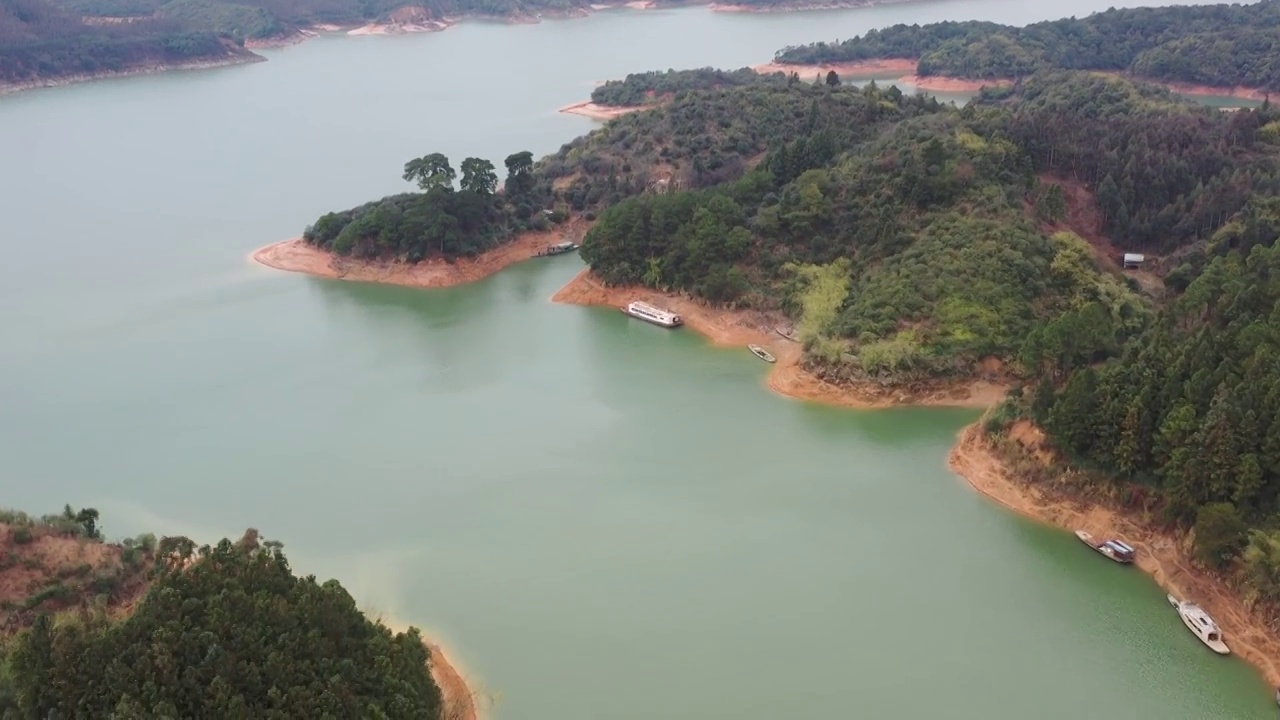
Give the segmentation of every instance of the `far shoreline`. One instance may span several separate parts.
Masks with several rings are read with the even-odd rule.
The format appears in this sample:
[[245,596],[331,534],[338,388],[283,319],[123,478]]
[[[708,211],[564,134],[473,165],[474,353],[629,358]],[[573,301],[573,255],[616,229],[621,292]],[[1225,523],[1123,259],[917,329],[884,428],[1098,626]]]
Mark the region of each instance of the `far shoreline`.
[[[751,66],[758,73],[783,72],[789,74],[794,73],[805,79],[833,71],[843,79],[863,80],[873,76],[903,73],[895,82],[926,92],[976,93],[986,87],[1011,87],[1015,81],[1011,78],[972,79],[941,75],[918,75],[918,60],[906,58],[879,58],[858,61],[814,64],[795,64],[772,62]],[[1194,97],[1229,97],[1235,99],[1261,102],[1269,98],[1270,93],[1263,89],[1240,86],[1233,87],[1201,85],[1176,81],[1167,81],[1112,71],[1092,71],[1099,74],[1123,78],[1142,83],[1162,86],[1176,93]]]

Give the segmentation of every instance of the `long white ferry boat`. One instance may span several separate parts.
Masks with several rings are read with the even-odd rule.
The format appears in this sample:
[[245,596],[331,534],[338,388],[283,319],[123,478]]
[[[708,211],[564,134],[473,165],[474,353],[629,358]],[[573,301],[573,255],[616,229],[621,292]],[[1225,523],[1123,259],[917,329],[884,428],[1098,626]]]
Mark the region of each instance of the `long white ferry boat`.
[[619,309],[627,315],[664,327],[673,328],[682,325],[683,321],[679,315],[661,309],[640,301],[634,301]]
[[1229,655],[1230,651],[1224,640],[1220,629],[1206,611],[1197,604],[1187,601],[1180,601],[1171,594],[1167,596],[1168,602],[1175,608],[1185,625],[1207,646],[1216,653],[1223,655]]

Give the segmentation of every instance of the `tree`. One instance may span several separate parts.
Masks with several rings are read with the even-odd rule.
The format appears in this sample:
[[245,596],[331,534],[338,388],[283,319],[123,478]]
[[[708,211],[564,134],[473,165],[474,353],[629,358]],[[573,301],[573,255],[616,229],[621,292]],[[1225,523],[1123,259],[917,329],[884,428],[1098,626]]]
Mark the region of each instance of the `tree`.
[[513,197],[524,195],[532,189],[534,179],[532,174],[533,164],[533,156],[531,151],[522,151],[509,155],[504,162],[507,172],[505,187],[507,194]]
[[465,192],[472,192],[483,195],[492,195],[497,185],[497,178],[493,164],[485,159],[469,157],[463,160],[460,167],[462,172],[461,189]]
[[403,180],[415,182],[421,190],[428,192],[435,189],[451,190],[456,173],[450,164],[446,156],[440,153],[434,153],[411,160],[404,165]]
[[834,70],[830,70],[827,74],[825,80],[826,85],[832,87],[836,87],[840,85],[841,81],[838,75]]
[[1233,559],[1248,544],[1247,527],[1231,503],[1219,502],[1206,505],[1200,508],[1196,516],[1194,545],[1197,556],[1204,562],[1214,568],[1221,568]]

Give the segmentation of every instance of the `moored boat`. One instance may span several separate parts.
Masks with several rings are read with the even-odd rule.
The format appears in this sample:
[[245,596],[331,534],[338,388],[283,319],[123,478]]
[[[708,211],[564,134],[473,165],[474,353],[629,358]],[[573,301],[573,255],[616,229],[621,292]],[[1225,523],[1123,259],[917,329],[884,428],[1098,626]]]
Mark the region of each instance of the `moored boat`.
[[547,246],[536,253],[535,257],[542,257],[553,256],[567,253],[579,249],[579,245],[571,241],[567,241]]
[[1075,534],[1078,539],[1101,554],[1118,563],[1129,564],[1134,561],[1136,552],[1134,548],[1118,540],[1110,540],[1100,541],[1096,539],[1089,533],[1082,530],[1076,530]]
[[1183,622],[1193,634],[1212,650],[1221,655],[1229,655],[1230,651],[1224,640],[1220,629],[1206,611],[1197,604],[1186,601],[1180,601],[1171,594],[1167,596],[1168,602],[1176,609]]
[[753,344],[749,344],[748,349],[757,357],[769,363],[773,363],[776,362],[776,358],[761,346]]
[[639,301],[634,301],[619,309],[625,314],[666,328],[674,328],[683,324],[682,318],[678,315]]

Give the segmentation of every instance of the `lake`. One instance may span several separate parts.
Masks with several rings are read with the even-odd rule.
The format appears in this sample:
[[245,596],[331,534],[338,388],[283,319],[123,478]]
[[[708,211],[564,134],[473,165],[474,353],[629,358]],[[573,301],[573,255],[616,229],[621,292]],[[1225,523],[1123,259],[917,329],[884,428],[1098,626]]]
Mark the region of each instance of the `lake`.
[[[399,175],[404,160],[432,152],[500,160],[518,149],[545,155],[595,124],[555,110],[587,96],[595,82],[649,69],[760,64],[783,45],[850,36],[891,23],[965,19],[1029,22],[1056,16],[1050,3],[981,0],[781,15],[715,14],[704,8],[601,12],[589,18],[524,25],[465,23],[436,35],[324,38],[267,53],[271,62],[34,91],[0,99],[0,196],[6,199],[0,286],[0,444],[6,505],[41,513],[69,504],[99,507],[108,535],[181,532],[206,543],[252,526],[283,542],[296,570],[339,579],[370,612],[426,628],[497,701],[493,716],[507,720],[683,718],[1053,718],[1272,719],[1271,693],[1245,663],[1212,655],[1187,632],[1148,577],[1097,558],[1070,535],[1017,519],[972,492],[944,466],[947,451],[974,411],[934,409],[850,412],[790,401],[764,390],[766,367],[742,349],[714,349],[688,330],[665,332],[612,311],[550,304],[547,299],[582,267],[576,256],[525,263],[470,287],[433,291],[351,284],[277,273],[247,261],[253,248],[297,234],[321,213],[408,188]],[[1073,8],[1078,15],[1113,4],[1094,0]]]

